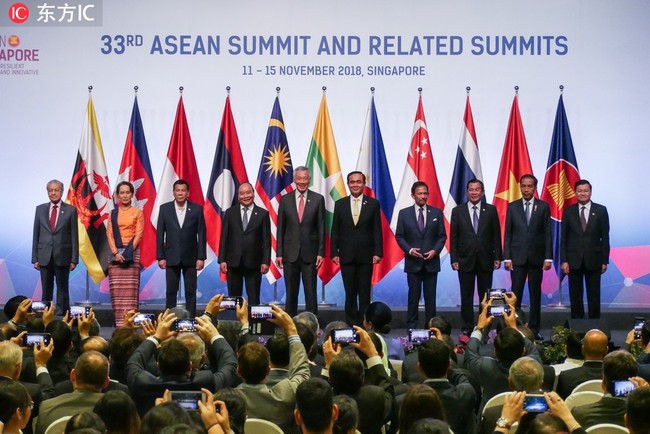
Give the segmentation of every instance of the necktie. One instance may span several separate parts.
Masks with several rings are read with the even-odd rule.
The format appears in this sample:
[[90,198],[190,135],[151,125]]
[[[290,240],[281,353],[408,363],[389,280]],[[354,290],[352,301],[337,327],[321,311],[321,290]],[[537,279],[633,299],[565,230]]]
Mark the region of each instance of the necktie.
[[355,198],[353,204],[353,210],[352,215],[354,224],[357,225],[359,218],[359,199],[357,198]]
[[585,206],[581,206],[580,217],[580,221],[583,232],[586,231],[587,223],[585,215]]
[[473,224],[474,232],[477,233],[478,233],[479,218],[478,215],[477,206],[475,205],[471,208],[473,208]]
[[420,232],[423,233],[424,231],[424,224],[423,209],[421,206],[418,210],[418,227]]
[[245,231],[247,227],[247,226],[249,222],[248,215],[248,208],[244,206],[242,222],[243,228]]
[[527,224],[529,224],[531,216],[530,207],[530,202],[528,201],[526,202],[525,203],[525,212],[526,220]]
[[304,194],[300,194],[299,198],[298,209],[298,217],[300,222],[302,222],[304,211],[305,204],[304,201]]
[[56,227],[57,213],[58,205],[54,204],[52,207],[50,216],[49,221],[50,228],[53,233]]

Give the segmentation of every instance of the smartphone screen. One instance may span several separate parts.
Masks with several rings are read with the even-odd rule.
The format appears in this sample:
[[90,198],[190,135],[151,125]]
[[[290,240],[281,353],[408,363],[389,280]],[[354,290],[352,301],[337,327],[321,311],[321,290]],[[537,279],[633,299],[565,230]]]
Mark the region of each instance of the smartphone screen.
[[250,315],[252,319],[269,319],[273,317],[271,306],[258,305],[256,306],[251,306]]
[[51,340],[51,335],[48,333],[28,333],[23,336],[23,346],[28,347],[34,347],[34,345],[39,344],[42,339],[44,345],[48,346]]
[[490,289],[489,292],[489,298],[492,299],[504,299],[506,290],[502,288],[497,288],[499,289]]
[[221,302],[220,306],[223,308],[227,310],[236,310],[237,306],[241,307],[243,303],[243,298],[239,296],[235,296],[237,297],[224,297]]
[[634,339],[641,339],[641,331],[643,327],[645,322],[645,318],[637,317],[636,319],[635,317],[634,328]]
[[510,308],[508,306],[504,305],[500,305],[494,306],[494,305],[488,307],[488,314],[489,316],[498,317],[510,312]]
[[612,384],[613,397],[626,397],[629,393],[635,389],[634,385],[631,381],[627,380],[621,381],[613,381]]
[[147,321],[153,322],[155,319],[155,315],[153,314],[139,313],[133,319],[133,324],[136,325],[140,325],[145,321],[149,320]]
[[76,319],[80,318],[84,313],[87,317],[90,313],[90,307],[80,306],[71,306],[70,309],[70,317]]
[[197,332],[196,325],[196,321],[193,319],[177,319],[172,325],[171,330],[179,332]]
[[50,306],[51,302],[49,301],[33,301],[31,307],[32,311],[35,312],[42,312],[47,308]]
[[199,411],[198,401],[205,401],[202,391],[171,391],[171,400],[177,403],[186,410],[191,411]]
[[360,337],[353,328],[348,328],[346,329],[336,329],[332,331],[332,338],[333,342],[338,343],[360,343]]
[[409,341],[415,344],[419,344],[428,340],[433,336],[433,332],[428,329],[410,329],[409,332]]
[[545,412],[549,411],[549,408],[544,396],[545,395],[527,395],[524,399],[523,407],[525,411],[539,413]]

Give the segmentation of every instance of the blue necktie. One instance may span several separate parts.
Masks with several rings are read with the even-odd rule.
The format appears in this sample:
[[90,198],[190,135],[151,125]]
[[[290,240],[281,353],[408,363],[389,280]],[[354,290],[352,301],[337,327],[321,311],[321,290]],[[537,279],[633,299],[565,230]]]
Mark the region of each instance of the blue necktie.
[[471,208],[473,208],[473,224],[474,232],[477,233],[478,233],[479,218],[478,215],[477,206],[475,205]]

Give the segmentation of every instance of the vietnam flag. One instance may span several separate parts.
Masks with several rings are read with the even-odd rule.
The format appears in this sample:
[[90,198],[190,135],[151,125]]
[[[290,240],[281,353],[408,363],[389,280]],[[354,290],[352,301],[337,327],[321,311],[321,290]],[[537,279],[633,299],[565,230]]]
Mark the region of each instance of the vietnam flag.
[[[533,174],[521,117],[518,104],[518,95],[515,95],[512,106],[498,175],[493,203],[496,207],[498,212],[501,227],[504,228],[508,203],[522,198],[519,183],[519,179],[525,174]],[[501,231],[503,240],[505,231]],[[537,198],[537,191],[535,195]]]

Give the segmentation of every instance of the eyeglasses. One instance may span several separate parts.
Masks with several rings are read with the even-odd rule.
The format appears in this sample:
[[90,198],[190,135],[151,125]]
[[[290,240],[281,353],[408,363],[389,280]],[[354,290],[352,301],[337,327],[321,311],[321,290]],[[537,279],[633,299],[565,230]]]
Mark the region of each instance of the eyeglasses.
[[31,410],[33,410],[34,406],[34,402],[32,401],[30,401],[25,408],[26,410],[27,408],[27,407]]

